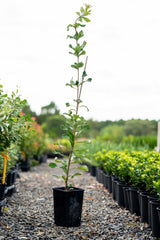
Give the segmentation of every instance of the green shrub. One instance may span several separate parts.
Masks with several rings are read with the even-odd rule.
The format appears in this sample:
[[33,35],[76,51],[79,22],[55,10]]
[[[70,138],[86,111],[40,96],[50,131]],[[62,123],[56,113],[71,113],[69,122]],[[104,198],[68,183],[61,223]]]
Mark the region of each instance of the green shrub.
[[153,150],[157,145],[157,136],[136,136],[130,135],[128,136],[123,138],[122,141],[124,144],[128,144],[129,143],[133,145],[133,147],[137,148],[141,146],[142,147],[143,147],[149,150]]
[[125,182],[125,183],[135,187],[140,190],[148,190],[154,193],[154,192],[160,195],[160,188],[159,184],[160,184],[159,180],[160,176],[160,153],[158,153],[154,151],[132,151],[130,152],[126,150],[124,151],[111,151],[107,152],[105,149],[94,154],[95,160],[96,160],[98,165],[104,169],[108,174],[112,175],[116,175],[120,180]]

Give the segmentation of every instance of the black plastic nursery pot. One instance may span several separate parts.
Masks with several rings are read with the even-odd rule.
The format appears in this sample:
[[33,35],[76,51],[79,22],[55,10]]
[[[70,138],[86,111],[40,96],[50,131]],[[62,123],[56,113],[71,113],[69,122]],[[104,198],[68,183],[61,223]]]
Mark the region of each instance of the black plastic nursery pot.
[[118,178],[114,176],[111,177],[112,181],[112,197],[114,200],[118,200],[116,198],[116,192],[117,182]]
[[160,202],[158,201],[150,201],[151,213],[151,223],[152,237],[154,237],[159,238],[160,236],[160,227],[159,218],[158,214],[157,207],[160,207]]
[[90,173],[92,176],[96,176],[96,167],[91,165],[90,168]]
[[128,211],[130,209],[129,206],[130,202],[129,195],[129,186],[124,186],[122,187],[123,191],[124,201],[125,207]]
[[47,160],[47,155],[41,155],[39,158],[39,163],[42,164],[40,163],[45,163]]
[[103,177],[104,173],[102,169],[100,167],[96,167],[96,179],[99,183],[103,183]]
[[80,226],[81,222],[81,218],[83,201],[83,196],[84,190],[82,189],[73,187],[68,190],[70,191],[66,191],[64,187],[56,187],[58,188],[53,188],[53,192],[54,210],[54,219],[55,223],[57,226],[70,227],[76,227]]
[[21,170],[24,171],[29,171],[30,169],[30,158],[26,158],[24,162],[23,160],[21,163]]
[[4,200],[5,196],[6,185],[4,184],[0,184],[0,201]]
[[6,202],[6,185],[4,184],[0,183],[0,216],[4,215],[3,214],[2,211],[2,207]]
[[14,192],[14,190],[15,186],[14,186],[16,179],[16,171],[14,170],[10,170],[12,171],[8,172],[6,182],[8,190],[7,192],[7,196],[10,197],[11,197]]
[[91,173],[91,169],[92,165],[90,164],[86,164],[88,168],[89,173]]
[[160,207],[157,207],[157,209],[159,220],[159,225],[160,223]]
[[148,223],[148,197],[149,193],[147,192],[139,192],[139,198],[140,210],[141,222],[144,223]]
[[103,184],[103,177],[104,173],[102,169],[99,169],[99,182]]
[[108,192],[111,193],[112,193],[112,180],[111,175],[106,175],[107,180]]
[[108,180],[107,176],[108,178],[107,174],[104,173],[103,180],[103,184],[106,189],[108,189]]
[[96,167],[96,179],[99,183],[100,181],[100,168],[98,167]]
[[140,212],[139,199],[138,193],[137,189],[130,187],[129,190],[130,206],[130,212],[133,213],[131,214],[136,213],[137,216],[140,216]]
[[117,183],[116,188],[116,198],[117,202],[120,207],[125,207],[124,197],[123,188],[124,184],[122,182],[118,181],[117,181],[116,185]]
[[147,195],[148,203],[148,226],[151,227],[151,203],[149,202],[153,201],[157,201],[158,199],[158,197],[154,195],[149,195],[148,197]]

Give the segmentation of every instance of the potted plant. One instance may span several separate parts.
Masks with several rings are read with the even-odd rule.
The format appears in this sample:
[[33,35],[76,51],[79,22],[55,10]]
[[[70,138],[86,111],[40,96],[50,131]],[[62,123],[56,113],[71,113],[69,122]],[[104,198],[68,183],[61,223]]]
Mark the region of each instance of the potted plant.
[[[7,164],[7,160],[11,158],[8,156],[10,147],[13,143],[17,144],[21,139],[22,133],[25,132],[26,128],[26,124],[25,123],[28,117],[28,116],[25,117],[21,115],[22,107],[26,104],[26,100],[21,100],[18,94],[18,89],[16,92],[12,92],[11,96],[8,96],[8,95],[4,93],[2,84],[1,86],[0,84],[0,154],[2,158],[0,160],[1,165],[0,174],[0,200],[1,204],[0,204],[2,207],[2,202],[6,196],[6,185],[8,185],[6,182],[7,178],[6,175],[7,169],[7,165],[9,168],[9,164]],[[1,207],[0,209],[0,215],[1,213]]]
[[[60,160],[54,158],[54,162],[53,162],[48,165],[52,168],[58,167],[62,169],[63,173],[62,178],[65,184],[64,187],[53,188],[54,208],[54,217],[56,225],[68,227],[79,226],[81,222],[81,217],[83,198],[83,194],[84,190],[79,188],[73,187],[69,182],[69,180],[76,176],[81,175],[81,173],[77,172],[72,175],[70,171],[72,168],[73,164],[82,163],[81,159],[85,159],[85,154],[80,151],[76,146],[76,145],[81,143],[88,142],[87,140],[83,141],[78,140],[80,135],[87,127],[87,123],[83,117],[79,115],[79,108],[83,107],[81,97],[82,89],[85,82],[91,82],[92,78],[87,78],[86,68],[87,64],[87,56],[84,63],[79,59],[87,53],[85,51],[86,41],[80,42],[82,37],[85,36],[82,29],[86,26],[82,22],[90,22],[88,16],[91,12],[91,6],[86,4],[85,7],[81,7],[79,12],[76,13],[78,16],[73,24],[69,24],[67,28],[68,31],[73,30],[73,35],[68,35],[68,39],[69,38],[75,41],[75,46],[70,44],[69,47],[71,50],[70,54],[74,55],[76,58],[76,62],[71,66],[76,72],[76,77],[74,81],[73,77],[70,82],[65,85],[70,87],[76,91],[76,99],[73,100],[73,105],[70,105],[70,103],[66,103],[66,107],[69,109],[67,113],[64,113],[65,117],[65,124],[62,128],[67,132],[62,136],[70,141],[70,149],[69,156]],[[78,169],[88,171],[87,165],[76,165],[73,169]],[[79,70],[83,69],[82,72]]]

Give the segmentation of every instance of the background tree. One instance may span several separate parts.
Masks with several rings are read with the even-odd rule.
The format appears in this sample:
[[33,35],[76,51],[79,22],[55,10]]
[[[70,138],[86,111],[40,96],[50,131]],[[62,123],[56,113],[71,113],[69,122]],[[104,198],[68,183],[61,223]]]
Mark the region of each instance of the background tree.
[[134,119],[126,121],[124,127],[124,131],[126,136],[130,135],[137,136],[155,135],[157,134],[157,122],[155,121],[144,120],[138,119]]
[[109,125],[103,128],[102,129],[100,133],[100,136],[102,140],[107,141],[113,141],[119,143],[122,139],[124,136],[124,130],[123,126],[115,125]]
[[27,101],[27,104],[23,107],[22,112],[27,115],[28,114],[30,114],[31,117],[37,117],[37,116],[36,112],[32,111],[30,106]]
[[44,106],[41,107],[41,111],[40,115],[37,116],[37,122],[40,124],[44,124],[47,120],[48,118],[54,115],[60,115],[60,112],[58,108],[54,102],[52,100],[48,105]]
[[56,102],[51,101],[50,104],[47,105],[42,107],[41,109],[41,113],[44,114],[49,115],[52,114],[50,115],[55,114],[59,114],[59,112],[60,112],[55,103]]
[[49,137],[53,138],[54,139],[61,138],[61,137],[64,132],[61,128],[62,124],[63,126],[65,122],[65,120],[64,116],[58,114],[54,114],[52,115],[47,117],[45,121],[45,122],[42,123],[42,127],[45,133],[47,133]]

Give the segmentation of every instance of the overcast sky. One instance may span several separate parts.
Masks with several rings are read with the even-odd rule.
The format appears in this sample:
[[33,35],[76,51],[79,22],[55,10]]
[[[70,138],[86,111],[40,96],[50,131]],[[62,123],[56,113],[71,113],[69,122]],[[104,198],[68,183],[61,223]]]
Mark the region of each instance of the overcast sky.
[[145,119],[160,119],[160,0],[154,0],[57,0],[0,0],[0,83],[4,85],[5,91],[9,92],[16,89],[16,85],[19,85],[19,91],[23,98],[27,99],[33,111],[40,113],[41,107],[50,103],[50,101],[54,101],[62,113],[65,111],[65,103],[74,98],[74,92],[64,85],[74,76],[74,71],[70,68],[70,64],[75,61],[74,57],[68,54],[68,44],[72,42],[66,38],[68,33],[66,30],[67,25],[74,22],[76,16],[75,12],[86,2],[92,5],[91,23],[89,23],[85,29],[85,38],[87,45],[86,49],[88,57],[87,74],[94,80],[83,87],[82,100],[90,109],[89,113],[84,113],[85,118],[92,118],[95,120],[112,120],[138,118]]

